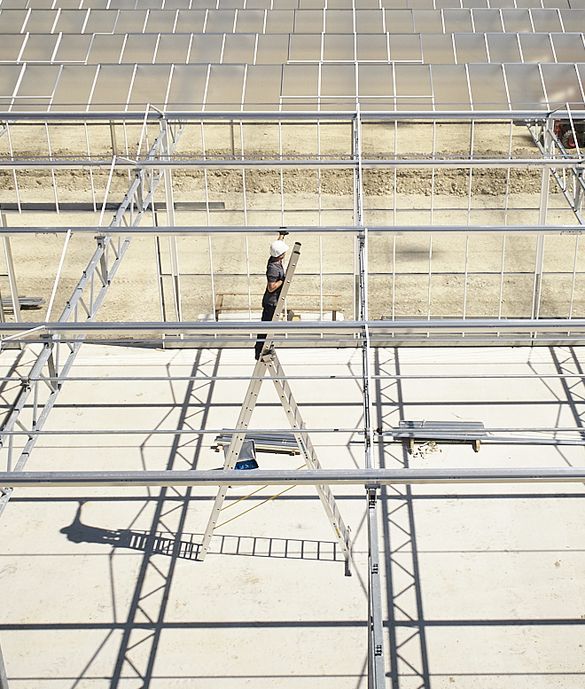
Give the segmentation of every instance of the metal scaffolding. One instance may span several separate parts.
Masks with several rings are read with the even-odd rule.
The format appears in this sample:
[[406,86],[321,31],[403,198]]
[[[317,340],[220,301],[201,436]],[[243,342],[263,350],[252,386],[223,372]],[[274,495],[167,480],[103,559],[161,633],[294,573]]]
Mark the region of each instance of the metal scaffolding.
[[[401,381],[408,376],[379,362],[382,349],[406,346],[573,346],[585,344],[585,305],[577,288],[585,273],[581,260],[583,185],[581,149],[569,152],[555,133],[555,120],[566,115],[573,132],[585,113],[569,109],[552,115],[539,111],[493,112],[473,118],[468,112],[322,113],[204,113],[83,113],[9,114],[4,123],[7,139],[16,129],[42,123],[52,150],[50,127],[65,127],[74,136],[91,126],[108,128],[111,152],[94,154],[83,136],[84,150],[72,156],[19,156],[16,150],[0,160],[0,168],[15,176],[22,170],[50,172],[54,197],[53,225],[17,226],[8,222],[29,211],[17,182],[1,227],[14,317],[0,322],[0,348],[25,347],[37,357],[25,376],[17,371],[2,378],[20,386],[0,433],[0,447],[7,471],[0,472],[0,514],[17,488],[140,486],[163,487],[149,533],[183,529],[193,486],[219,486],[223,497],[229,485],[318,485],[331,504],[333,485],[363,485],[368,544],[367,668],[369,689],[386,687],[386,673],[395,678],[407,643],[421,661],[414,671],[422,687],[429,687],[416,557],[409,562],[409,601],[397,590],[389,604],[407,609],[413,628],[391,638],[389,659],[385,650],[379,535],[412,539],[414,529],[410,485],[420,483],[583,482],[584,471],[576,468],[410,470],[406,448],[396,467],[387,465],[387,444],[404,442],[404,433],[384,416],[383,402],[398,408]],[[46,421],[65,382],[104,381],[105,377],[70,375],[82,343],[171,346],[218,350],[247,347],[266,329],[251,308],[259,274],[250,264],[248,241],[273,233],[275,216],[290,230],[318,240],[318,269],[299,270],[299,279],[317,279],[310,319],[270,323],[270,338],[280,348],[357,348],[360,355],[360,372],[344,377],[359,382],[363,410],[359,426],[345,429],[294,427],[298,435],[344,431],[360,434],[361,468],[354,470],[323,470],[313,462],[306,471],[256,471],[251,475],[233,470],[244,436],[241,423],[227,429],[209,429],[203,410],[198,427],[181,416],[176,429],[148,429],[149,434],[171,434],[175,451],[184,435],[193,437],[194,451],[177,462],[173,451],[163,472],[26,472],[24,467],[39,439],[53,435],[145,434],[145,429],[45,430]],[[154,237],[161,319],[95,321],[133,236]],[[133,627],[142,609],[153,620],[162,619],[175,566],[157,567],[145,552],[114,672],[113,686],[119,686],[125,666],[132,667],[146,684],[151,678],[160,629],[143,633]],[[32,235],[64,235],[45,320],[19,319],[17,277],[8,242]],[[436,144],[437,125],[462,126],[471,128],[468,150],[450,157],[433,144],[431,154],[405,157],[398,148],[377,157],[366,151],[365,134],[379,127],[396,142],[408,124],[429,128]],[[581,417],[575,414],[575,427],[487,428],[480,433],[433,430],[437,441],[495,444],[584,445]],[[219,269],[221,250],[211,240],[227,235],[245,239],[245,263],[238,268],[245,304],[234,322],[220,318],[218,278],[234,279],[235,273]],[[478,150],[473,133],[488,121],[502,126],[511,140],[518,120],[533,139],[533,155],[493,157]],[[326,320],[327,282],[333,275],[324,270],[328,235],[348,238],[344,269],[334,275],[350,296],[346,320]],[[96,235],[96,248],[58,320],[50,320],[73,239]],[[435,184],[445,170],[461,171],[466,187],[457,224],[437,224]],[[60,170],[90,171],[84,225],[70,223],[58,188]],[[290,208],[285,174],[291,170],[301,174],[317,170],[314,200],[318,223]],[[421,208],[399,208],[401,169],[429,171],[430,196],[422,199],[425,223],[418,223]],[[490,221],[475,222],[476,181],[482,169],[502,173],[502,203],[487,212]],[[324,203],[323,175],[330,170],[342,171],[350,181],[343,224],[332,222]],[[233,437],[223,473],[196,469],[203,436],[222,431]],[[234,222],[209,180],[219,168],[241,183],[241,223]],[[517,171],[534,171],[539,189],[538,203],[512,211],[510,178]],[[217,361],[212,375],[201,373],[197,362],[189,376],[173,378],[188,382],[187,398],[208,406],[218,376]],[[245,127],[251,123],[278,127],[279,147],[264,158],[247,145]],[[290,123],[316,132],[316,150],[300,156],[282,154],[287,127]],[[447,314],[435,309],[434,290],[445,276],[456,280],[461,299],[457,313]],[[252,174],[256,169],[267,169],[278,181],[265,209],[251,203]],[[189,279],[204,278],[209,286],[207,313],[198,318],[188,308]],[[345,127],[348,154],[324,155],[320,139],[326,126]],[[472,308],[475,277],[491,280],[496,306],[481,314]],[[460,242],[457,266],[433,267],[441,237]],[[401,243],[420,240],[425,259],[413,272],[399,263]],[[219,124],[240,133],[240,152],[234,136],[226,150],[210,151],[211,126]],[[204,239],[206,267],[186,268],[184,241]],[[519,312],[503,312],[504,291],[519,284],[530,293]],[[490,267],[475,267],[474,236],[490,236],[492,254]],[[200,174],[195,200],[186,201],[177,185],[177,171]],[[399,301],[400,284],[423,284],[416,315]],[[582,384],[582,371],[567,358],[553,375],[566,386]],[[549,236],[571,249],[565,266],[547,266]],[[127,144],[121,156],[115,133],[133,127],[139,132],[136,156]],[[286,376],[277,362],[272,375],[286,393],[294,379],[328,380],[317,376]],[[130,184],[109,225],[102,222],[122,182]],[[374,170],[390,181],[385,194],[372,194],[368,175]],[[546,292],[551,279],[561,283],[562,309]],[[507,268],[508,261],[528,251],[531,267]],[[138,646],[152,649],[143,665],[133,655]],[[245,379],[258,389],[264,372],[258,369]],[[400,505],[390,516],[387,509],[388,489]],[[383,251],[392,268],[381,268],[375,258]],[[160,607],[150,598],[153,590],[165,592]],[[0,654],[0,687],[9,686]],[[149,378],[129,375],[110,379],[132,382]],[[198,130],[200,151],[188,137]],[[153,221],[150,227],[137,227],[145,217]],[[202,545],[207,551],[213,528]]]

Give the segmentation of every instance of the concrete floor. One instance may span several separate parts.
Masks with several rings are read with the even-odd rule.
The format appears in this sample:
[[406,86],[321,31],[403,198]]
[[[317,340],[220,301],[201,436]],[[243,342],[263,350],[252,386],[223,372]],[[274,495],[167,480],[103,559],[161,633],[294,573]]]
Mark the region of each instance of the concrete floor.
[[[219,530],[204,564],[193,558],[210,509],[211,490],[18,490],[0,522],[0,636],[11,689],[194,688],[226,689],[235,687],[355,689],[366,686],[366,544],[363,489],[335,489],[341,511],[355,538],[355,574],[347,579],[328,523],[313,488],[300,488],[263,503],[278,490],[264,489],[240,502],[251,489],[230,490],[224,522],[241,514]],[[384,490],[380,510],[380,542],[384,565],[383,595],[388,685],[396,689],[461,687],[467,689],[582,689],[585,679],[584,493],[582,485],[424,486]],[[46,429],[145,429],[141,435],[51,435],[38,442],[27,469],[174,469],[218,467],[224,457],[211,449],[216,429],[234,426],[246,381],[102,382],[67,382]],[[584,379],[572,379],[570,387],[541,375],[577,371],[585,350],[471,349],[381,350],[373,353],[376,373],[411,375],[473,375],[473,379],[384,380],[375,384],[374,413],[376,426],[395,426],[400,419],[463,420],[483,421],[487,427],[578,426],[585,406]],[[158,351],[84,345],[71,375],[76,376],[250,375],[253,361],[250,351]],[[408,457],[399,445],[384,445],[376,456],[381,465],[423,467],[580,466],[585,463],[583,447],[485,446],[476,455],[469,446],[425,445]],[[349,429],[359,425],[362,413],[360,385],[352,380],[309,381],[291,381],[308,427]],[[289,375],[340,375],[360,372],[360,355],[350,350],[318,350],[309,357],[302,351],[282,351],[281,358]],[[359,435],[341,431],[312,435],[324,468],[349,468],[364,465]],[[288,426],[271,384],[266,381],[251,426],[268,429]],[[296,468],[301,462],[298,457],[261,454],[262,468]],[[151,429],[210,428],[210,435],[152,435]],[[531,379],[479,378],[486,374],[532,374]],[[13,355],[4,353],[3,373]],[[3,391],[7,403],[15,390]]]

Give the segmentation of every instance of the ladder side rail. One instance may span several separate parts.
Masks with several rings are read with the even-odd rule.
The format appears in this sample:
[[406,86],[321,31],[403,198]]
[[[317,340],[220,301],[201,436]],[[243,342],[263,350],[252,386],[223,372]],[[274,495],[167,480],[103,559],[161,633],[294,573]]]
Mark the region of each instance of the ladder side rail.
[[[260,357],[254,369],[253,378],[249,384],[235,428],[243,429],[243,433],[237,433],[233,435],[224,459],[224,469],[233,469],[239,456],[245,437],[245,430],[248,426],[262,385],[262,378],[266,372],[268,364],[262,360],[272,344],[271,338],[272,334],[267,334]],[[215,498],[198,554],[198,560],[203,561],[209,551],[211,541],[227,492],[227,487],[220,487]],[[286,297],[300,256],[301,243],[295,242],[289,262],[286,269],[284,282],[275,309],[272,320],[277,320],[283,311]]]
[[[285,302],[300,256],[300,250],[301,244],[295,241],[287,267],[284,280],[273,316],[271,321],[277,321],[284,310]],[[273,343],[272,338],[275,333],[267,333],[265,341],[260,355],[260,359],[269,350]]]
[[[273,354],[268,369],[294,433],[304,455],[307,466],[312,469],[317,469],[321,468],[315,449],[309,436],[305,430],[298,406],[287,383],[282,377],[283,371],[277,356]],[[328,486],[324,485],[316,486],[318,494],[344,554],[345,560],[349,562],[351,554],[349,531],[343,520],[332,492]]]
[[[260,360],[256,364],[253,374],[253,378],[249,383],[236,425],[236,429],[242,429],[242,432],[235,433],[232,438],[225,456],[223,469],[233,469],[238,458],[246,436],[246,429],[248,428],[252,413],[255,407],[262,382],[267,367],[266,363]],[[212,536],[225,500],[228,488],[227,486],[221,486],[218,490],[208,521],[198,553],[197,559],[203,561],[209,551]]]

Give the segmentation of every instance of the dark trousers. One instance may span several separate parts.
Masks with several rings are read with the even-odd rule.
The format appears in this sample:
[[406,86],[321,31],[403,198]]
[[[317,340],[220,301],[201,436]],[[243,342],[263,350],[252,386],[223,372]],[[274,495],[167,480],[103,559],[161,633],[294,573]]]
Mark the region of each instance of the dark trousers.
[[[263,305],[263,308],[261,320],[264,321],[271,321],[273,317],[276,308],[276,304],[272,305]],[[259,360],[261,352],[263,348],[267,334],[265,333],[263,334],[258,334],[256,343],[255,348],[255,359]]]

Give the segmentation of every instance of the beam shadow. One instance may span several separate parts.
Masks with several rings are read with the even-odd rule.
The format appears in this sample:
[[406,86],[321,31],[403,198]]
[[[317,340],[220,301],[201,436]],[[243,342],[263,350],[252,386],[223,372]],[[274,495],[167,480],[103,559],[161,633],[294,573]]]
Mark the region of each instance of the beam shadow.
[[[170,532],[128,529],[107,529],[84,524],[81,520],[81,513],[84,501],[79,501],[79,505],[72,523],[59,530],[73,543],[94,543],[106,545],[115,548],[121,548],[193,561],[197,560],[203,534],[182,532],[182,538]],[[224,555],[332,562],[344,562],[343,554],[335,541],[330,541],[234,535],[215,535],[212,541],[211,553]]]

